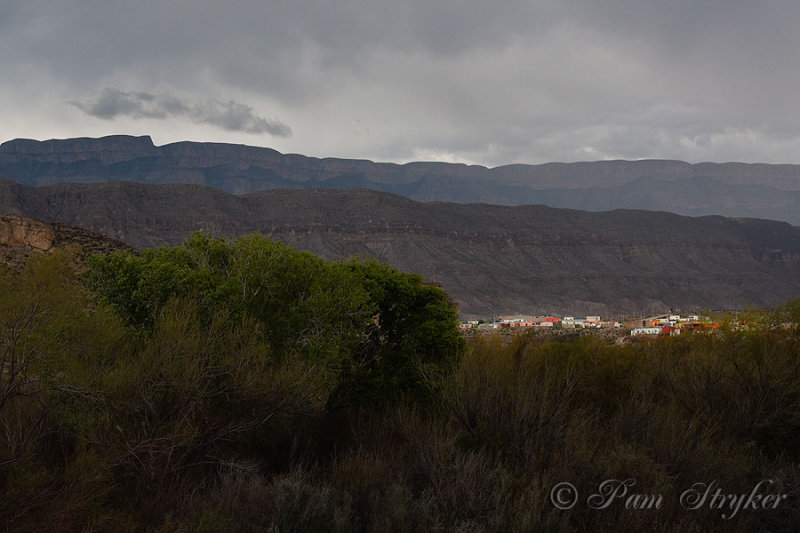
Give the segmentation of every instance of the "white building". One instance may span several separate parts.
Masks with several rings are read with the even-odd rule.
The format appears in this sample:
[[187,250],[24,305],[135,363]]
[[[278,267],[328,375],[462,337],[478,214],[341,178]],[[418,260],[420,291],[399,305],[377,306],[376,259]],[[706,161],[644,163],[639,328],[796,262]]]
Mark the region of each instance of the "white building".
[[631,329],[631,336],[646,335],[659,335],[662,331],[662,327],[642,327],[638,328]]

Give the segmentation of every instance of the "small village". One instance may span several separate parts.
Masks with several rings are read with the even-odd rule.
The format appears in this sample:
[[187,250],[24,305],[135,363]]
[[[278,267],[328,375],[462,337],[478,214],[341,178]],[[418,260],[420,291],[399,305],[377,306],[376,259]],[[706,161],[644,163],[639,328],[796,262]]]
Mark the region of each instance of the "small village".
[[631,319],[604,319],[598,315],[588,315],[584,317],[567,316],[561,317],[548,315],[538,316],[515,316],[499,317],[489,321],[477,320],[463,321],[458,325],[461,331],[469,335],[499,333],[503,334],[518,333],[558,332],[563,333],[580,331],[589,334],[595,331],[617,338],[618,342],[630,342],[643,341],[695,332],[713,331],[719,328],[720,324],[697,314],[682,315],[674,313],[666,313],[643,318]]

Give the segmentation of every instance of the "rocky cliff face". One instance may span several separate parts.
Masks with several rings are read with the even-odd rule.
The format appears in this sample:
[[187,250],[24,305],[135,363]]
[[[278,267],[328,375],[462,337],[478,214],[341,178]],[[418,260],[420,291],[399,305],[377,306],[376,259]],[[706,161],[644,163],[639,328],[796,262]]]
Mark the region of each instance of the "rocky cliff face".
[[713,214],[785,220],[800,226],[800,165],[730,164],[693,164],[677,161],[611,161],[580,163],[550,163],[542,165],[509,165],[490,169],[480,166],[424,162],[401,165],[358,160],[329,158],[321,159],[293,154],[282,154],[272,149],[226,144],[182,142],[156,147],[149,137],[112,136],[104,138],[40,141],[14,140],[0,145],[0,177],[28,185],[42,185],[66,182],[130,181],[144,183],[188,183],[206,185],[237,194],[280,188],[302,189],[317,188],[340,189],[366,188],[398,194],[420,201],[484,202],[507,205],[540,204],[589,210],[605,210],[621,208],[662,210],[691,215]]
[[71,248],[77,251],[77,261],[82,260],[87,254],[98,253],[107,253],[120,250],[133,250],[133,248],[123,243],[84,229],[22,217],[17,215],[9,214],[0,216],[0,263],[9,266],[14,270],[21,268],[27,258],[34,253],[44,253],[59,249]]
[[27,246],[40,251],[47,251],[52,248],[55,240],[55,235],[51,227],[45,224],[14,215],[0,216],[0,246]]
[[749,305],[774,305],[800,295],[800,229],[785,223],[762,220],[680,216],[664,212],[622,211],[599,213],[534,206],[513,207],[471,204],[421,203],[398,196],[366,190],[275,190],[237,196],[197,185],[146,185],[122,183],[56,185],[34,188],[0,180],[0,211],[85,227],[138,247],[180,243],[192,231],[202,230],[230,238],[256,230],[330,259],[357,256],[382,259],[405,271],[421,273],[426,278],[439,281],[458,303],[465,317],[520,313],[606,314],[610,312],[636,313],[667,308],[737,308]]

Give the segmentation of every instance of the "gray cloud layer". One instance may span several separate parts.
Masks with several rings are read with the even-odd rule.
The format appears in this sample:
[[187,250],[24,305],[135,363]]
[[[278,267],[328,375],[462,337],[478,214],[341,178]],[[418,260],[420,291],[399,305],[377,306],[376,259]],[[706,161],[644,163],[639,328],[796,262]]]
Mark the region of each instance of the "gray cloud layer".
[[[800,70],[795,52],[800,48],[800,3],[794,1],[682,0],[548,0],[481,2],[474,0],[413,0],[281,1],[142,0],[135,2],[88,0],[0,2],[0,66],[5,74],[0,85],[0,135],[42,137],[62,132],[78,136],[101,131],[77,117],[72,131],[67,117],[57,122],[42,101],[77,101],[84,112],[108,119],[108,127],[140,127],[136,117],[159,119],[160,131],[142,131],[165,143],[182,134],[177,118],[216,127],[197,130],[217,141],[252,142],[246,135],[259,131],[272,132],[275,149],[310,154],[400,161],[421,158],[473,161],[488,165],[611,158],[668,158],[721,161],[732,160],[800,163]],[[267,109],[291,125],[294,135],[281,137],[282,123],[258,117],[253,109]],[[20,131],[8,125],[31,123],[40,129]],[[24,108],[32,120],[13,119]]]
[[227,130],[257,134],[267,133],[277,136],[286,137],[291,136],[291,128],[276,119],[269,120],[255,114],[253,108],[233,101],[223,102],[208,100],[196,103],[184,101],[172,95],[156,95],[145,92],[128,92],[106,87],[94,100],[69,102],[89,115],[102,119],[111,120],[119,116],[126,116],[134,118],[166,119],[174,117],[186,117],[196,123],[207,124]]

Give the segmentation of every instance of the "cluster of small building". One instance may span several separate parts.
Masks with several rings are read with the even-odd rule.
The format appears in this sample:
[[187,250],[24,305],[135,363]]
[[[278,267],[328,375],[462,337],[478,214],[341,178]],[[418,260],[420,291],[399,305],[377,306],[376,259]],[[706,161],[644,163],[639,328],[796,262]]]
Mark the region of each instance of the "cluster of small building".
[[590,328],[613,327],[622,327],[619,322],[602,321],[600,316],[596,315],[591,315],[584,317],[575,317],[571,316],[559,317],[547,315],[543,316],[520,316],[501,318],[491,322],[475,321],[462,322],[459,326],[462,330],[495,330],[507,328]]
[[690,315],[686,317],[682,317],[676,314],[670,314],[643,320],[641,327],[633,328],[630,333],[631,337],[661,337],[677,335],[688,332],[709,331],[719,328],[720,324],[707,321],[702,321],[698,315]]
[[583,317],[576,317],[570,316],[558,317],[549,315],[539,316],[517,316],[503,317],[490,321],[475,320],[463,322],[459,324],[460,329],[467,331],[502,331],[514,328],[555,328],[562,329],[585,328],[621,328],[617,335],[621,343],[639,339],[643,340],[676,335],[687,332],[712,331],[719,328],[720,324],[701,319],[698,315],[683,316],[671,313],[647,318],[633,324],[629,320],[624,324],[618,321],[610,320],[602,320],[599,315],[590,315]]

